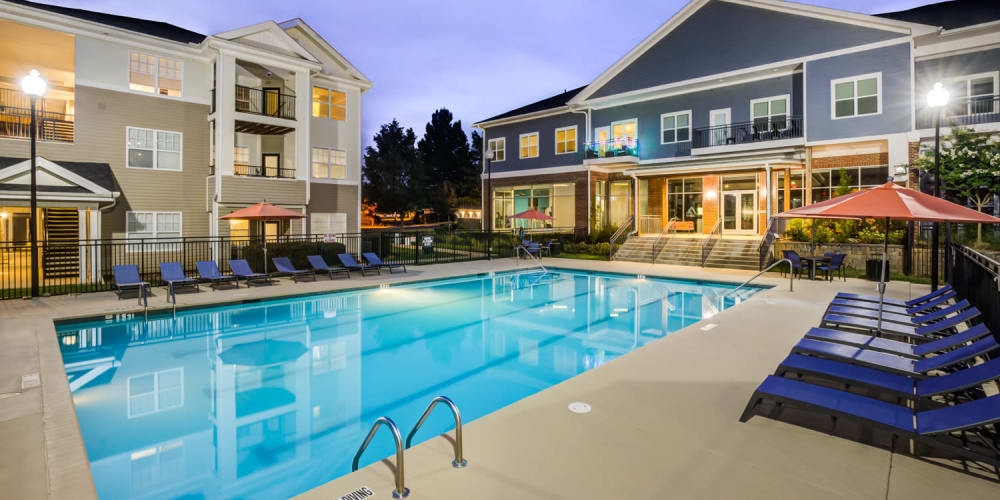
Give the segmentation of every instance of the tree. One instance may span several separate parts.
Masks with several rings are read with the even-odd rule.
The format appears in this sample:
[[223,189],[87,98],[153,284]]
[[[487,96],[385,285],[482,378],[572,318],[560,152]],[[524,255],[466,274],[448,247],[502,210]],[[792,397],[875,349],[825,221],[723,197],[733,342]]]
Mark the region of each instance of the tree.
[[[954,127],[951,134],[942,140],[940,154],[941,184],[948,196],[962,203],[970,203],[980,211],[986,206],[991,204],[995,195],[1000,194],[1000,135],[976,133],[970,129],[959,127]],[[919,158],[917,164],[923,171],[934,172],[933,151]],[[977,242],[982,242],[982,228],[980,223],[977,229]]]
[[420,192],[428,197],[427,204],[434,208],[436,213],[450,218],[455,208],[455,200],[478,190],[478,171],[472,161],[469,143],[460,121],[453,121],[453,114],[444,107],[435,111],[425,129],[425,133],[417,145],[423,167],[420,175],[415,184],[419,185]]
[[377,209],[383,213],[397,212],[401,214],[416,207],[413,180],[420,172],[420,159],[415,146],[416,137],[412,129],[403,129],[395,119],[391,122],[382,126],[374,138],[374,147],[370,146],[366,148],[363,168],[365,197],[376,205]]
[[842,196],[851,193],[851,184],[849,175],[846,168],[840,168],[839,173],[839,183],[834,193],[834,197]]

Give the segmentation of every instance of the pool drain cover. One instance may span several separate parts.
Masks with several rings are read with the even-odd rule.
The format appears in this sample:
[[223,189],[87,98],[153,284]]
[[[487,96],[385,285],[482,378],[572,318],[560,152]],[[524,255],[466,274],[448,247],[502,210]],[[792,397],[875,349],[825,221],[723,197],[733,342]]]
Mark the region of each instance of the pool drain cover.
[[573,402],[568,405],[569,410],[574,413],[581,414],[585,414],[591,412],[592,408],[589,404],[582,402]]

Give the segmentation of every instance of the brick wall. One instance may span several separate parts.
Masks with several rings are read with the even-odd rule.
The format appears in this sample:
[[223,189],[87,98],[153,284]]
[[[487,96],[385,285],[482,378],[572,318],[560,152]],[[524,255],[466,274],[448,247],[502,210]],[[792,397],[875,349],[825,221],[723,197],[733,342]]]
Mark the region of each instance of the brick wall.
[[864,166],[879,166],[888,164],[888,152],[882,152],[880,153],[873,153],[837,156],[825,157],[813,157],[812,169],[819,169]]
[[716,175],[707,175],[703,177],[703,232],[708,232],[712,230],[719,217],[719,206],[720,200],[719,186],[720,176]]

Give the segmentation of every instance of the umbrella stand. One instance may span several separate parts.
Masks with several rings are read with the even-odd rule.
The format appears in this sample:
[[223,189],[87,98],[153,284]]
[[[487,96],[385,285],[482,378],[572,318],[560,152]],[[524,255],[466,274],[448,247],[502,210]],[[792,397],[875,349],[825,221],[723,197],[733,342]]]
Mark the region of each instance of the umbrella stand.
[[887,257],[889,237],[889,225],[890,219],[886,216],[885,221],[884,243],[883,248],[882,264],[880,272],[881,276],[880,282],[878,286],[879,294],[879,313],[877,327],[877,333],[880,337],[881,332],[884,301],[884,297],[886,286],[886,279]]

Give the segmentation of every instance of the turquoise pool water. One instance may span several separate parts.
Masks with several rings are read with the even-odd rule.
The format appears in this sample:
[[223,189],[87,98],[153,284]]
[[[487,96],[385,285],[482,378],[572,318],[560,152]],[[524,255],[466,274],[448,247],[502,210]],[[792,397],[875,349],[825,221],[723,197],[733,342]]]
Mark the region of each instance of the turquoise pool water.
[[[376,417],[392,417],[405,437],[433,396],[448,395],[459,405],[466,423],[748,299],[758,288],[742,289],[732,295],[733,285],[563,271],[469,277],[187,311],[171,316],[107,320],[61,325],[57,329],[78,418],[99,495],[103,500],[135,498],[286,498],[350,472],[352,457]],[[450,412],[438,407],[414,439],[415,444],[452,428]],[[363,466],[393,454],[390,434],[381,431],[360,461]],[[477,459],[466,450],[471,467]]]

